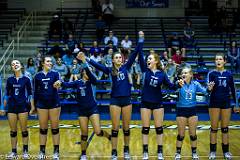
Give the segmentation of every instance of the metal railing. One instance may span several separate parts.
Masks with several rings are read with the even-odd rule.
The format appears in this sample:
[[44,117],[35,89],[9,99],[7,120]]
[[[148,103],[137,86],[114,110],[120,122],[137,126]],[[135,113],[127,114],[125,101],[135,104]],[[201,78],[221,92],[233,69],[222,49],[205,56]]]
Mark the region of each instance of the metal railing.
[[33,23],[34,25],[36,21],[36,11],[32,11],[28,16],[21,27],[20,28],[17,33],[17,54],[19,51],[20,45],[20,41],[23,37],[27,35],[27,31],[26,33],[28,27],[30,26],[32,31],[33,27]]
[[3,55],[0,60],[1,67],[0,69],[0,73],[4,74],[2,76],[5,80],[6,76],[6,66],[5,68],[7,61],[8,63],[8,61],[11,55],[14,60],[15,43],[15,40],[12,40],[8,47],[5,51]]

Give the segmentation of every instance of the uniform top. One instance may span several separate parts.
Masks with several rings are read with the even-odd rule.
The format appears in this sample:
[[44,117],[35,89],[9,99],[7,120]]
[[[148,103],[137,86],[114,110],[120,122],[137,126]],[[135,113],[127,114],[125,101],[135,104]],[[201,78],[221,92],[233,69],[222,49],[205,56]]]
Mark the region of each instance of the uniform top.
[[106,74],[110,74],[111,72],[112,84],[111,97],[117,97],[130,96],[131,94],[131,85],[129,81],[128,74],[128,72],[136,58],[138,52],[142,50],[143,44],[142,42],[139,42],[134,51],[130,56],[127,62],[119,68],[117,75],[113,75],[112,72],[112,67],[107,67],[96,62],[92,60],[88,61],[91,65],[98,69],[102,71]]
[[177,87],[175,84],[171,83],[167,76],[165,72],[161,70],[157,70],[154,72],[147,68],[146,63],[143,56],[143,52],[141,52],[139,57],[140,65],[142,72],[144,72],[143,78],[144,78],[142,93],[142,101],[146,102],[157,103],[161,104],[162,102],[162,96],[161,89],[163,84],[167,85],[170,89],[177,89]]
[[32,95],[32,88],[30,79],[26,76],[22,75],[22,76],[18,78],[14,76],[12,76],[7,79],[6,90],[6,95],[8,99],[8,104],[15,105],[22,105],[26,103],[27,103],[29,96],[31,97]]
[[185,83],[179,90],[179,101],[177,103],[177,107],[195,107],[197,103],[196,98],[196,93],[199,92],[203,92],[201,93],[207,94],[208,93],[206,88],[202,86],[199,82],[195,81],[192,80],[189,84],[187,84]]
[[47,73],[45,73],[42,71],[39,72],[35,75],[34,80],[34,97],[35,105],[38,100],[43,101],[50,101],[54,100],[55,101],[59,101],[59,97],[58,94],[57,89],[53,87],[53,85],[56,81],[60,79],[60,77],[59,73],[51,70]]
[[86,67],[84,67],[84,69],[86,72],[89,78],[89,80],[87,81],[82,80],[82,79],[71,82],[64,82],[63,81],[62,86],[70,88],[73,88],[77,90],[77,95],[76,99],[81,107],[85,108],[86,107],[92,107],[97,105],[93,94],[92,85],[93,84],[95,85],[97,83],[97,79],[96,78],[89,69],[88,66]]
[[216,70],[215,70],[208,72],[208,82],[214,81],[215,84],[211,93],[210,97],[210,101],[213,102],[219,103],[229,101],[230,97],[230,91],[234,100],[235,103],[236,101],[236,96],[234,82],[232,74],[228,71],[225,70],[221,72]]

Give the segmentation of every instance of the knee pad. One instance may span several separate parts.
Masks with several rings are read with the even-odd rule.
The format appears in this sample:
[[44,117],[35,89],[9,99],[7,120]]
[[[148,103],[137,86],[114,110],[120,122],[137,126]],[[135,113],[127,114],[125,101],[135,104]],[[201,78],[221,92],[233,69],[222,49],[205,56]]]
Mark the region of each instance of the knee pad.
[[142,134],[148,135],[150,130],[150,127],[142,127]]
[[160,127],[155,128],[157,136],[158,135],[164,134],[163,133],[163,127],[162,126]]
[[228,133],[228,127],[223,127],[225,128],[221,128],[221,132],[224,133]]
[[98,136],[103,136],[104,132],[103,134],[103,130],[101,130],[100,133],[96,134]]
[[81,135],[81,141],[87,141],[88,139],[88,135]]
[[22,137],[28,137],[28,131],[23,131],[22,133]]
[[178,141],[183,141],[184,140],[184,136],[182,136],[178,135],[177,138]]
[[192,136],[191,134],[190,136],[190,140],[192,141],[196,141],[197,139],[197,135]]
[[118,137],[118,131],[116,130],[112,130],[112,135],[110,136],[114,137]]
[[10,137],[14,138],[15,137],[17,136],[17,131],[10,131]]
[[211,128],[210,132],[213,133],[217,133],[218,131],[218,129],[215,129]]
[[40,129],[40,134],[45,135],[47,135],[48,131],[48,129]]
[[55,128],[57,129],[51,129],[52,135],[56,135],[59,134],[59,128]]
[[130,129],[126,130],[123,129],[124,136],[130,136]]

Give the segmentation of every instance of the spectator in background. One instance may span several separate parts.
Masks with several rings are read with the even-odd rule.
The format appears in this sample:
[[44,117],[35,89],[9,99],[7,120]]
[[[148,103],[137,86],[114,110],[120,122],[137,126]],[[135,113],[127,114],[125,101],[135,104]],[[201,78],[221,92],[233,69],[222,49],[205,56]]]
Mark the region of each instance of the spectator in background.
[[194,40],[195,36],[195,32],[193,26],[192,28],[192,24],[191,20],[186,20],[186,23],[184,29],[184,47],[188,48],[192,48],[195,47],[195,38]]
[[166,63],[165,71],[170,81],[173,83],[176,75],[176,72],[177,66],[171,58],[169,58],[168,61],[167,65]]
[[33,77],[33,75],[34,77],[37,71],[37,67],[35,65],[33,58],[28,58],[27,63],[27,67],[26,65],[25,69],[29,74],[30,72],[31,78],[30,76],[31,80]]
[[164,65],[162,66],[166,66],[169,60],[168,53],[169,52],[165,50],[160,57],[161,63]]
[[90,56],[92,56],[94,53],[95,52],[98,54],[96,55],[100,55],[102,51],[100,47],[98,46],[98,42],[97,41],[93,41],[93,44],[89,51]]
[[41,54],[43,53],[39,51],[34,59],[35,65],[37,69],[37,71],[41,70],[41,58],[43,54]]
[[79,79],[80,74],[81,70],[81,66],[78,64],[78,60],[77,59],[73,59],[72,64],[70,68],[70,77],[69,82],[71,82]]
[[[85,46],[83,42],[79,42],[77,46],[77,48],[80,50],[78,51],[85,53],[88,57],[88,53],[86,49],[85,50]],[[75,55],[74,57],[76,57]]]
[[55,14],[53,17],[51,22],[50,23],[49,37],[50,41],[53,37],[54,36],[59,36],[59,40],[63,39],[62,38],[62,23],[60,19],[59,15]]
[[[90,56],[90,59],[94,60],[95,62],[102,63],[102,59],[101,55],[97,54],[97,52],[93,52],[93,55]],[[101,79],[103,74],[103,72],[99,70],[96,70],[94,67],[93,71],[94,73],[97,77],[97,79]]]
[[108,54],[108,50],[111,49],[113,49],[113,52],[117,52],[118,51],[116,46],[114,46],[112,41],[109,41],[108,44],[109,45],[104,48],[104,55]]
[[176,53],[172,56],[172,60],[177,64],[181,64],[182,62],[182,58],[181,51],[180,50],[176,50]]
[[121,53],[122,51],[124,62],[127,58],[128,60],[128,56],[131,52],[132,42],[133,41],[129,40],[129,36],[127,34],[125,37],[121,42]]
[[118,38],[115,36],[114,35],[113,31],[109,31],[109,36],[105,37],[104,42],[105,45],[108,45],[110,40],[111,41],[112,41],[114,46],[117,47],[118,43]]
[[62,47],[59,46],[59,43],[55,43],[53,47],[49,50],[48,54],[52,56],[55,55],[56,52],[59,52],[61,57],[63,57],[61,56],[65,54],[62,48]]
[[230,46],[228,50],[227,57],[228,55],[228,59],[231,64],[231,71],[233,72],[240,73],[240,48],[237,47],[237,43],[236,41],[232,41],[230,44]]
[[70,33],[71,35],[73,32],[73,25],[71,21],[69,21],[67,17],[64,17],[63,27],[64,37],[64,41],[66,41]]
[[178,33],[174,32],[172,36],[173,37],[170,37],[168,44],[168,50],[170,55],[168,56],[170,57],[177,51],[175,50],[179,50],[177,49],[181,50],[183,58],[184,56],[185,58],[185,47],[184,49],[182,41],[180,37],[178,37]]
[[52,63],[54,66],[56,64],[56,60],[59,58],[61,58],[61,56],[59,52],[56,52],[52,57],[51,55]]
[[98,42],[100,43],[103,39],[103,38],[105,31],[106,24],[105,23],[102,19],[102,15],[100,15],[99,14],[98,19],[96,22],[96,37]]
[[73,65],[72,64],[74,58],[71,51],[69,50],[67,50],[66,53],[62,58],[63,61],[65,65],[69,68]]
[[106,25],[110,28],[111,25],[114,19],[113,11],[114,9],[114,5],[109,1],[111,0],[105,0],[105,2],[102,6],[102,10],[103,18],[106,23]]
[[59,57],[56,61],[56,63],[53,67],[53,71],[54,70],[60,74],[62,80],[65,80],[65,78],[68,73],[68,69],[66,65],[62,63],[62,59],[60,58]]
[[74,40],[73,35],[70,33],[68,36],[68,38],[65,43],[66,44],[66,48],[70,50],[72,53],[75,48],[75,44],[77,44],[76,40]]

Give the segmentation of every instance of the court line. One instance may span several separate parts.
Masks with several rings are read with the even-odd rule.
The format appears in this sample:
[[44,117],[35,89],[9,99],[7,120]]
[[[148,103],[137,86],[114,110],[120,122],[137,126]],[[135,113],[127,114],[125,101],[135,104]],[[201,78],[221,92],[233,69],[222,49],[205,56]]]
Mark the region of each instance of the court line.
[[95,134],[93,131],[89,139],[88,140],[87,145],[87,149],[89,145],[93,138]]

